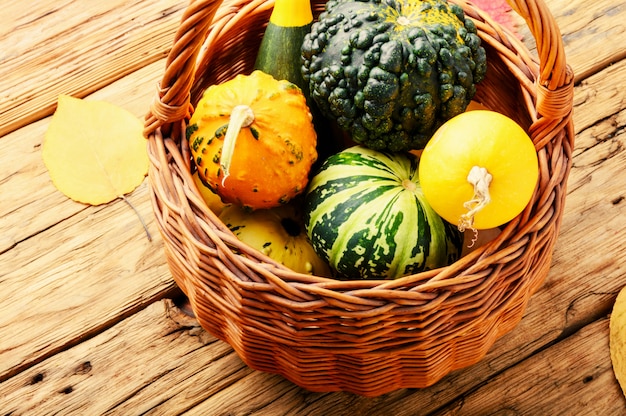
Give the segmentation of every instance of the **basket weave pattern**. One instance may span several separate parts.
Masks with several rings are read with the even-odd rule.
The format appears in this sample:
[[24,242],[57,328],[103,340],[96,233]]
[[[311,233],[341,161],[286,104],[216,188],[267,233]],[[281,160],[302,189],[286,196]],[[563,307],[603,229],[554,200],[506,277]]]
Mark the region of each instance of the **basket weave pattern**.
[[[447,267],[389,281],[338,281],[293,272],[237,240],[222,222],[206,207],[191,177],[189,151],[184,132],[193,107],[206,87],[250,71],[274,2],[269,0],[195,0],[186,9],[145,126],[150,160],[149,178],[155,216],[164,241],[166,258],[174,279],[189,298],[200,325],[215,336],[229,343],[246,363],[254,369],[276,373],[312,391],[347,391],[371,397],[401,388],[419,388],[431,385],[453,370],[466,367],[482,359],[497,338],[510,331],[520,321],[530,296],[540,287],[548,272],[562,216],[574,137],[572,121],[573,75],[566,63],[559,30],[542,0],[511,0],[514,10],[525,19],[538,45],[535,58],[520,41],[467,1],[455,0],[474,21],[488,55],[488,72],[474,99],[513,118],[529,132],[539,155],[540,179],[529,207],[505,227],[497,239]],[[315,16],[323,10],[325,1],[313,1]]]

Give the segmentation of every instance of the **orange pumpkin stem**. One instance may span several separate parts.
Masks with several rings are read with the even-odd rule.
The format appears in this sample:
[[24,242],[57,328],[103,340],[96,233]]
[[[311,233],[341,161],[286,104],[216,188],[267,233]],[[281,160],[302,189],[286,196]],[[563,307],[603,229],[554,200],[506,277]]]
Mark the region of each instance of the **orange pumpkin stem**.
[[473,166],[470,171],[467,177],[467,181],[474,186],[474,193],[472,199],[464,203],[464,207],[469,211],[460,217],[458,227],[459,231],[463,232],[467,229],[473,230],[476,235],[476,231],[473,226],[474,220],[474,216],[490,203],[491,199],[489,189],[492,180],[492,176],[485,167]]
[[247,105],[238,105],[233,108],[230,117],[229,122],[225,136],[220,159],[220,165],[224,175],[222,181],[222,186],[224,186],[224,182],[230,173],[230,168],[237,139],[242,128],[250,126],[254,121],[255,118],[253,110]]

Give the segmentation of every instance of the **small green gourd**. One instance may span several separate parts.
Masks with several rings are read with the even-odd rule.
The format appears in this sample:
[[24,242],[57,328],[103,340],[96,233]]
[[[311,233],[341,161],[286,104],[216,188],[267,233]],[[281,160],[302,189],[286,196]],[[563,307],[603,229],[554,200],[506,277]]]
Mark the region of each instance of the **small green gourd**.
[[279,80],[288,80],[301,88],[304,94],[308,97],[308,87],[303,78],[301,71],[301,64],[300,60],[302,44],[305,36],[310,30],[313,20],[310,0],[276,0],[258,52],[254,68],[264,72]]

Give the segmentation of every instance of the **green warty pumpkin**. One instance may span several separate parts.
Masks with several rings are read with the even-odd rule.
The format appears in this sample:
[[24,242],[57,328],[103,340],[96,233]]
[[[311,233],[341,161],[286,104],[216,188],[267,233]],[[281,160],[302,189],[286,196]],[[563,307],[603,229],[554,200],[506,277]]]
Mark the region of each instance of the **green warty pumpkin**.
[[483,79],[486,71],[486,56],[473,21],[465,16],[461,7],[443,0],[330,0],[304,40],[302,50],[304,80],[309,82],[310,93],[324,115],[336,121],[340,127],[347,131],[355,142],[377,150],[397,151],[423,148],[432,134],[443,122],[465,110],[476,91],[476,84]]

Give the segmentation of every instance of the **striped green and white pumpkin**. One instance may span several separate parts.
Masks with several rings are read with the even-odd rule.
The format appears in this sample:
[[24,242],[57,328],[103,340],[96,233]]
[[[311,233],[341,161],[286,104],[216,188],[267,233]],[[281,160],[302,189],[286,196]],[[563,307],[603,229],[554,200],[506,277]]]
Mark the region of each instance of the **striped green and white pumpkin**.
[[356,279],[392,279],[447,265],[457,260],[460,256],[463,237],[456,227],[443,220],[427,203],[422,193],[418,178],[418,159],[409,154],[383,153],[360,146],[354,146],[328,158],[310,182],[305,199],[305,224],[308,236],[318,254],[336,270],[341,278]]

